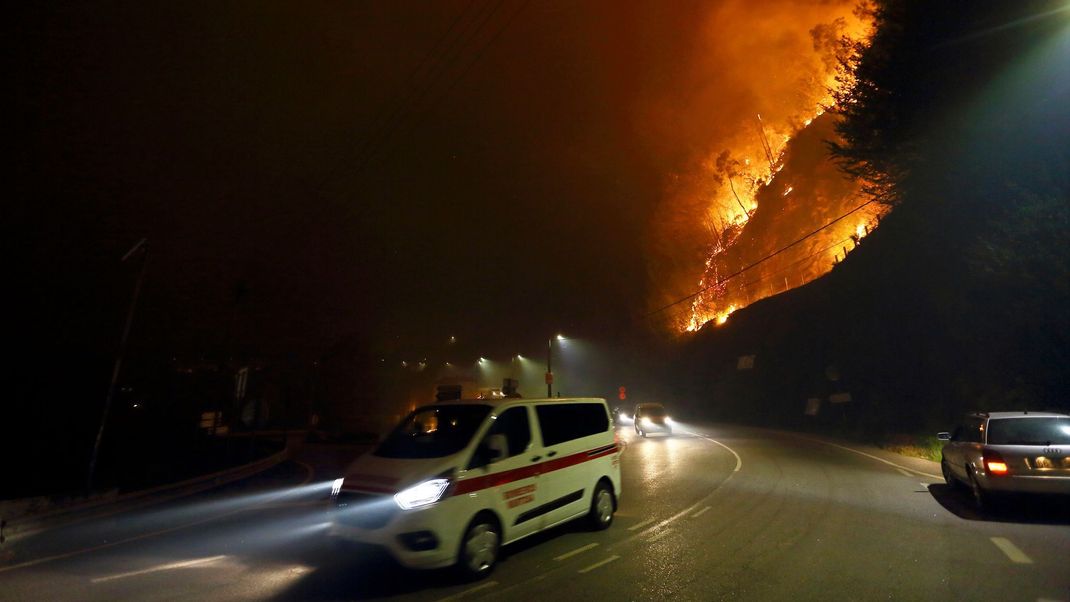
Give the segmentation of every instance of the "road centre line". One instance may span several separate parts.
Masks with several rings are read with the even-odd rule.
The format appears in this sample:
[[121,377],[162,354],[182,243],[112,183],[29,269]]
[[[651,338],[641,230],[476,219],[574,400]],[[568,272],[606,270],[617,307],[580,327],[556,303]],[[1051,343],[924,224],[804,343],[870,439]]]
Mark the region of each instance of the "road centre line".
[[584,552],[598,546],[600,543],[594,542],[558,556],[553,559],[556,561],[561,561]]
[[669,528],[664,529],[647,540],[652,543],[659,540],[673,532],[673,529]]
[[896,470],[901,474],[909,478],[915,476],[915,475],[901,468],[897,468]]
[[627,529],[629,531],[634,531],[642,528],[654,522],[655,519],[651,518],[643,521],[632,526]]
[[446,602],[460,599],[477,592],[497,586],[498,582],[494,581],[490,581],[482,584],[452,595],[437,600],[436,602]]
[[732,472],[737,472],[741,470],[742,465],[742,461],[739,455],[731,448],[721,442],[701,434],[684,431],[688,434],[701,438],[716,444],[722,447],[731,453],[736,458],[736,464]]
[[211,557],[197,559],[186,561],[163,564],[141,570],[133,571],[90,579],[92,583],[99,583],[146,574],[170,570],[200,566],[216,562],[227,557],[225,554]]
[[1033,560],[1008,539],[1003,537],[991,537],[990,539],[994,545],[1002,551],[1013,563],[1020,564],[1032,564]]
[[[672,516],[659,522],[643,531],[631,537],[630,539],[647,535],[695,511],[703,503],[702,499]],[[705,439],[726,448],[736,456],[737,461],[736,468],[719,484],[705,497],[712,495],[713,491],[719,488],[729,481],[740,468],[742,464],[741,460],[735,452],[723,444],[707,437],[693,433],[689,433],[697,437]],[[643,522],[636,526],[643,526]]]
[[691,516],[691,518],[697,518],[701,516],[710,510],[711,510],[711,506],[706,506],[701,510]]
[[613,555],[603,560],[582,569],[578,570],[578,573],[583,574],[594,570],[600,567],[619,559],[621,557],[618,555]]

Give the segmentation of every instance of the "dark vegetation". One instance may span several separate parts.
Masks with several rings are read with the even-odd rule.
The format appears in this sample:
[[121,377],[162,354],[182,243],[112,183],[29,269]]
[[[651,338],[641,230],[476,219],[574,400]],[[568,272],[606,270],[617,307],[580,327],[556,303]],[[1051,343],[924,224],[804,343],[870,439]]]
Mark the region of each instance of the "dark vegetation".
[[[758,303],[734,315],[725,326],[707,328],[687,344],[678,361],[682,398],[703,399],[703,412],[717,418],[825,429],[844,435],[887,440],[895,435],[944,430],[964,410],[1070,409],[1070,366],[1068,316],[1070,281],[1070,13],[1055,2],[881,0],[873,8],[878,30],[869,46],[856,45],[851,61],[858,83],[838,99],[843,116],[833,154],[847,171],[865,179],[877,201],[895,207],[878,229],[829,275],[806,287]],[[822,399],[817,416],[804,416],[807,397]],[[738,370],[739,356],[755,354],[754,369]],[[829,404],[830,394],[850,392],[851,402]]]

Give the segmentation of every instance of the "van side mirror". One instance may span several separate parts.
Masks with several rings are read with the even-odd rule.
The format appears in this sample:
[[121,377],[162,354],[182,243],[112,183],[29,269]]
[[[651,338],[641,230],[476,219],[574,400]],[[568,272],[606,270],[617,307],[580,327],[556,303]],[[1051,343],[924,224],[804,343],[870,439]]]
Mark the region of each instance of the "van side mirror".
[[486,449],[488,450],[487,459],[488,463],[493,463],[505,458],[508,454],[508,441],[504,434],[499,433],[490,435],[485,440]]
[[469,469],[484,467],[492,463],[499,461],[507,456],[507,449],[508,443],[504,434],[494,434],[486,437],[480,442],[475,451],[469,465]]
[[951,439],[951,434],[948,432],[938,432],[937,435],[938,440],[945,441],[950,441]]

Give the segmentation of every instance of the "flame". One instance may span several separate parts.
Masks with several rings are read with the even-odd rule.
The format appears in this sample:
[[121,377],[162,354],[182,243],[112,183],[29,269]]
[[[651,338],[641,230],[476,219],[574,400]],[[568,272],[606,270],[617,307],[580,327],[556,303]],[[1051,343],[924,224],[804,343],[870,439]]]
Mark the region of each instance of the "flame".
[[[832,90],[844,89],[853,83],[850,76],[831,66],[819,77],[808,79],[801,114],[788,115],[753,112],[753,123],[729,140],[729,149],[711,152],[701,164],[700,175],[714,184],[705,186],[705,220],[709,235],[698,292],[690,301],[685,316],[674,324],[679,331],[695,332],[707,323],[724,324],[734,312],[758,300],[804,284],[828,272],[875,228],[885,209],[875,205],[853,214],[856,219],[842,219],[825,228],[820,228],[845,210],[862,205],[866,199],[859,185],[836,173],[847,184],[837,183],[822,188],[814,184],[817,170],[827,170],[819,176],[830,181],[829,166],[819,163],[807,173],[808,163],[798,157],[826,152],[823,145],[795,146],[791,185],[776,182],[792,159],[788,155],[797,139],[809,133],[811,138],[822,132],[832,132],[833,115],[824,115],[833,102]],[[837,33],[852,39],[868,39],[871,24],[856,12],[854,22],[838,16],[833,22]],[[806,238],[782,254],[767,255],[800,237]],[[808,237],[816,228],[819,234]]]

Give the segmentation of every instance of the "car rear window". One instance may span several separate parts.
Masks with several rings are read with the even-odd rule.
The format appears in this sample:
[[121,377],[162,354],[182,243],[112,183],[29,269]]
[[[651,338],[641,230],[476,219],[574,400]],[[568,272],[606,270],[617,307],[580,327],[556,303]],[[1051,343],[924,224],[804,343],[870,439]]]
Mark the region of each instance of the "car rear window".
[[1022,445],[1070,445],[1070,418],[1054,417],[1019,417],[1014,418],[990,419],[988,426],[987,444]]

